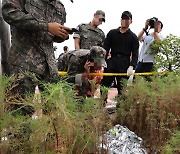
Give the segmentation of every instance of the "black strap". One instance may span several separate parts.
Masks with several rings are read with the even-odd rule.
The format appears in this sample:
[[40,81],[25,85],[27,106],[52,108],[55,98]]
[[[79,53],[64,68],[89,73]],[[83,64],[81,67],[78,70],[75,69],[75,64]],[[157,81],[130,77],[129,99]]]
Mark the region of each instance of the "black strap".
[[143,27],[143,29],[147,36],[149,35],[149,33],[150,27],[148,31],[146,30],[148,29],[144,29]]

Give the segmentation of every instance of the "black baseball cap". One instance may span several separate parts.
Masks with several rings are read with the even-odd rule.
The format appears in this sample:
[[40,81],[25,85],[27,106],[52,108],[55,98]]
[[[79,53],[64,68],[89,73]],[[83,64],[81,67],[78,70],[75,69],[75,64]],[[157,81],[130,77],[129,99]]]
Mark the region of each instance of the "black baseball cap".
[[124,11],[121,16],[122,19],[131,19],[132,21],[132,16],[131,12],[127,11]]

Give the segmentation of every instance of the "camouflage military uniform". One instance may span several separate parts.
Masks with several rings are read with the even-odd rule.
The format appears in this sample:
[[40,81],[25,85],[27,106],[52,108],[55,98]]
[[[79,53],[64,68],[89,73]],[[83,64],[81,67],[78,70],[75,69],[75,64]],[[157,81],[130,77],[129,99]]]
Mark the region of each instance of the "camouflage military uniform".
[[[27,91],[32,91],[35,87],[35,86],[31,77],[25,75],[32,71],[39,79],[51,78],[53,79],[58,77],[58,71],[53,48],[53,42],[62,42],[63,40],[59,37],[51,35],[48,31],[48,23],[52,22],[56,22],[62,25],[65,23],[66,15],[65,9],[63,4],[58,0],[4,0],[2,7],[2,12],[4,20],[11,25],[12,37],[12,45],[9,54],[10,74],[16,74],[19,81],[20,88],[19,86],[20,93],[25,91],[23,90],[27,88]],[[21,73],[25,71],[26,73]],[[30,87],[27,86],[30,85]]]
[[62,41],[61,38],[55,37],[51,35],[48,31],[48,22],[56,22],[64,25],[66,13],[65,9],[62,3],[58,0],[54,1],[44,0],[4,0],[2,9],[4,20],[11,25],[12,31],[12,46],[11,50],[9,54],[10,64],[17,66],[36,73],[42,75],[51,75],[49,76],[57,75],[57,71],[58,73],[53,47],[53,41],[60,42]]
[[83,49],[79,49],[81,50],[76,50],[68,52],[69,53],[64,54],[63,59],[65,68],[63,68],[67,71],[68,75],[73,75],[79,73],[84,73],[84,65],[89,58],[90,52],[89,50]]
[[97,27],[98,28],[92,28],[90,27],[90,23],[88,24],[83,24],[79,25],[77,29],[78,29],[78,32],[75,33],[73,37],[74,38],[80,38],[80,49],[89,49],[93,46],[101,46],[102,48],[104,40],[105,39],[105,35],[103,31]]
[[[63,70],[66,71],[67,71],[69,77],[68,80],[69,82],[77,84],[76,81],[77,75],[80,75],[80,78],[82,74],[85,73],[85,69],[84,66],[87,61],[92,61],[90,60],[94,58],[93,57],[99,58],[105,61],[104,59],[106,54],[106,52],[103,48],[99,47],[93,47],[90,49],[95,48],[95,52],[91,50],[82,49],[71,51],[67,53],[65,53],[62,59],[62,66],[64,66]],[[83,77],[82,78],[82,83],[81,85],[77,85],[78,87],[78,94],[82,96],[91,95],[90,93],[91,91],[91,85],[89,81],[90,78],[90,80],[94,79],[95,75],[94,77],[90,76],[85,76]],[[93,66],[91,70],[90,68],[90,72],[95,72]],[[98,80],[98,84],[100,83]],[[99,78],[98,79],[99,81]]]
[[58,58],[57,61],[58,70],[60,71],[64,71],[63,60],[63,58],[64,54],[67,54],[65,53],[61,53]]
[[[81,49],[79,50],[75,50],[67,52],[69,53],[64,53],[64,54],[59,61],[60,63],[61,61],[61,70],[63,71],[67,71],[68,75],[68,77],[67,81],[71,83],[75,83],[75,78],[76,74],[80,74],[84,73],[84,66],[86,62],[89,58],[90,52],[89,50]],[[90,84],[87,78],[83,78],[82,84],[81,86],[77,86],[76,84],[76,89],[78,89],[78,95],[83,96],[85,97],[87,93],[90,89]]]

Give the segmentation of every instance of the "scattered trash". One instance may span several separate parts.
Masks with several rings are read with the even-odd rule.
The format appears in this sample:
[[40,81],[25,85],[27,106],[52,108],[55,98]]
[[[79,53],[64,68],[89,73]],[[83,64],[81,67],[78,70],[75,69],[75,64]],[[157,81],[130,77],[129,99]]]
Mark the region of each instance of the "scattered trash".
[[109,152],[107,153],[109,154],[147,154],[146,150],[141,147],[142,141],[143,141],[142,138],[138,137],[135,133],[131,131],[126,127],[124,127],[120,125],[116,125],[116,126],[108,131],[104,135],[100,137],[101,144],[99,146],[99,150],[101,151],[103,149]]

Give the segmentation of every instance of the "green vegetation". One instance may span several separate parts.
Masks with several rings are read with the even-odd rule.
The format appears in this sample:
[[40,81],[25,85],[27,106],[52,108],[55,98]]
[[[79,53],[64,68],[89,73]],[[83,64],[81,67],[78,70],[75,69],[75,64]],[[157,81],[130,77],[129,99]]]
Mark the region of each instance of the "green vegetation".
[[[49,154],[57,153],[68,154],[79,154],[98,153],[99,136],[105,133],[112,125],[109,116],[105,110],[103,105],[108,89],[102,86],[103,93],[100,99],[89,98],[85,99],[80,97],[75,96],[73,86],[64,80],[59,81],[57,84],[41,83],[43,90],[39,93],[27,94],[25,98],[21,98],[20,96],[14,96],[11,90],[15,85],[13,85],[14,77],[8,77],[0,76],[0,153],[4,154],[11,153],[40,154],[38,153]],[[151,46],[154,53],[157,53],[156,59],[157,63],[156,67],[170,72],[164,76],[160,76],[157,74],[148,78],[140,77],[136,77],[135,81],[132,86],[124,87],[122,96],[117,98],[119,108],[117,112],[117,117],[113,124],[117,123],[127,127],[145,140],[144,145],[147,149],[149,153],[163,153],[167,154],[180,153],[180,127],[180,78],[179,74],[180,64],[180,38],[170,35],[164,40],[156,43]],[[20,114],[19,109],[11,111],[9,106],[17,105],[33,107],[35,110],[34,119],[29,116],[24,116]],[[93,90],[97,89],[93,80],[92,85]],[[106,151],[102,151],[102,153],[106,153]]]
[[180,122],[180,76],[172,73],[165,76],[152,76],[150,81],[146,81],[146,79],[142,77],[136,77],[135,83],[130,87],[125,88],[123,92],[123,96],[118,100],[119,102],[118,116],[115,123],[120,123],[121,125],[125,125],[131,130],[135,132],[145,140],[145,146],[148,147],[149,153],[155,153],[161,150],[161,146],[165,145],[167,140],[175,130],[179,130]]
[[[97,146],[99,142],[99,136],[106,132],[112,125],[108,115],[103,106],[104,96],[100,99],[89,98],[85,99],[75,96],[74,93],[73,86],[64,81],[61,81],[56,84],[43,84],[45,90],[38,94],[30,94],[24,99],[22,99],[23,104],[26,105],[33,106],[39,118],[33,120],[31,117],[23,116],[17,112],[13,111],[9,111],[7,106],[11,104],[18,103],[10,94],[9,90],[11,89],[13,78],[1,77],[1,82],[2,84],[0,93],[1,97],[0,112],[0,135],[1,139],[0,144],[0,150],[3,154],[16,152],[17,153],[61,153],[65,154],[76,153],[95,153],[98,151]],[[147,148],[149,153],[179,153],[179,141],[180,105],[180,78],[178,74],[170,73],[165,76],[152,76],[149,82],[142,77],[136,77],[133,86],[124,88],[122,97],[118,98],[119,105],[117,117],[113,124],[117,123],[127,127],[143,138],[145,147]],[[104,88],[103,96],[107,93],[107,88]],[[43,114],[38,111],[42,110]]]
[[[89,98],[84,100],[81,98],[75,98],[74,93],[73,86],[63,81],[56,84],[43,84],[45,90],[38,94],[29,94],[26,98],[21,100],[21,104],[32,106],[36,112],[39,117],[37,119],[33,119],[30,117],[20,115],[18,112],[8,110],[8,106],[12,104],[19,103],[19,101],[15,101],[11,95],[11,99],[6,99],[7,93],[8,95],[11,88],[11,78],[1,77],[2,84],[0,110],[1,108],[0,129],[1,133],[0,135],[1,139],[0,144],[0,153],[60,153],[66,154],[75,153],[82,153],[97,152],[97,147],[99,140],[99,136],[110,128],[111,124],[105,110],[103,109],[102,100],[98,99]],[[43,110],[43,115],[40,111]]]
[[169,154],[180,153],[180,131],[176,131],[175,134],[174,132],[170,139],[167,143],[167,144],[163,149],[163,153],[165,154]]
[[155,53],[156,57],[155,56],[156,62],[156,68],[159,68],[164,71],[179,72],[180,70],[180,37],[175,36],[171,34],[172,35],[167,36],[163,41],[158,41],[151,45],[152,53]]

